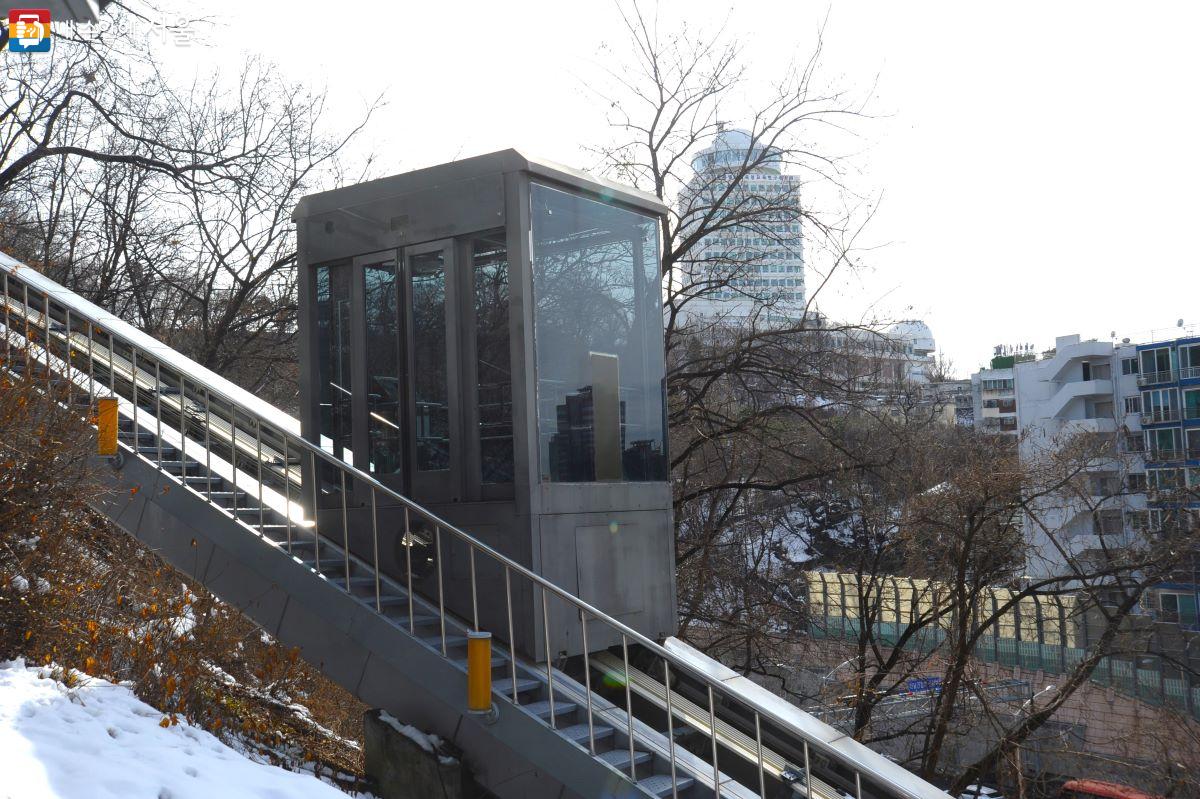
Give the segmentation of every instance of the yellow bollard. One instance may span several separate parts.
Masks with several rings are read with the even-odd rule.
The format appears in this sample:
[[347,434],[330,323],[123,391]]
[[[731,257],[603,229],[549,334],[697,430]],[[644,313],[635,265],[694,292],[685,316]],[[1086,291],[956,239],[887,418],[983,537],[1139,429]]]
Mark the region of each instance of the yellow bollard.
[[487,632],[468,631],[467,636],[467,662],[468,708],[469,713],[486,715],[492,712],[492,695],[491,634]]
[[118,452],[118,401],[116,397],[102,397],[97,399],[98,455],[103,456],[116,456]]

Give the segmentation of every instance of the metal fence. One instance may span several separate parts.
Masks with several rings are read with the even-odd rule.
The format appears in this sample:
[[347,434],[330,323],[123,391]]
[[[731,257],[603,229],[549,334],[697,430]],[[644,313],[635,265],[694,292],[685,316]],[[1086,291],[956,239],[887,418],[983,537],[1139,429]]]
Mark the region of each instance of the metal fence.
[[[886,646],[896,645],[903,637],[905,647],[929,654],[942,648],[953,611],[948,606],[950,592],[946,586],[935,581],[898,577],[863,579],[852,573],[808,572],[807,579],[810,614],[809,633],[814,638],[853,640],[859,638],[863,616],[874,616],[873,638]],[[977,624],[987,624],[974,652],[981,661],[1051,674],[1068,674],[1082,661],[1103,630],[1104,621],[1098,610],[1085,608],[1074,596],[1038,595],[1020,598],[1007,612],[997,612],[1013,599],[1014,592],[997,587],[984,594],[985,609],[978,615]],[[1118,638],[1114,654],[1101,659],[1090,679],[1151,705],[1169,707],[1200,721],[1200,636],[1173,624],[1134,616]]]

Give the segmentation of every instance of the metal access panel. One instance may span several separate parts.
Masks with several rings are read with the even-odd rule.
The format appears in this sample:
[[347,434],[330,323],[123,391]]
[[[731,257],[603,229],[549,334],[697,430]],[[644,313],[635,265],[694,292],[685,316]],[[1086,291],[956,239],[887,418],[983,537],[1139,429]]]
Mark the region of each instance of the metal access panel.
[[[304,197],[294,213],[299,238],[301,419],[304,436],[550,580],[651,637],[667,636],[676,630],[673,533],[666,443],[660,228],[666,207],[652,195],[508,150]],[[342,525],[353,550],[400,580],[415,568],[418,589],[441,592],[447,607],[506,638],[511,603],[514,641],[530,656],[555,658],[583,651],[565,606],[529,588],[507,590],[503,574],[476,569],[468,550],[433,527],[416,528],[401,506],[369,508],[370,493],[320,474],[306,476],[322,524]],[[620,642],[589,639],[592,651]]]

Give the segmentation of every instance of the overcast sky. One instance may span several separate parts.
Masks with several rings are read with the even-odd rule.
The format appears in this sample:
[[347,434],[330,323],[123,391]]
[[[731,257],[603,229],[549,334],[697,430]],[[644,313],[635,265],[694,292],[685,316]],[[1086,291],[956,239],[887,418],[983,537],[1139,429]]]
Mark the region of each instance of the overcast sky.
[[[1140,339],[1169,335],[1178,319],[1200,324],[1200,264],[1193,250],[1193,230],[1200,207],[1200,112],[1198,104],[1200,4],[1071,2],[755,2],[670,2],[657,6],[662,27],[682,18],[702,29],[725,24],[744,43],[747,66],[762,81],[809,52],[826,17],[822,81],[872,98],[848,179],[858,193],[882,198],[869,232],[869,270],[821,300],[827,313],[856,318],[865,313],[926,319],[941,349],[964,376],[989,357],[994,344],[1031,342],[1041,350],[1062,334]],[[617,6],[603,0],[580,2],[307,2],[206,0],[216,25],[204,35],[211,45],[163,49],[173,68],[238,64],[241,52],[263,54],[291,76],[327,87],[338,113],[352,117],[377,95],[388,104],[372,125],[368,142],[389,173],[514,146],[579,167],[595,163],[584,147],[603,144],[611,135],[594,90],[607,69],[618,69],[623,37]]]

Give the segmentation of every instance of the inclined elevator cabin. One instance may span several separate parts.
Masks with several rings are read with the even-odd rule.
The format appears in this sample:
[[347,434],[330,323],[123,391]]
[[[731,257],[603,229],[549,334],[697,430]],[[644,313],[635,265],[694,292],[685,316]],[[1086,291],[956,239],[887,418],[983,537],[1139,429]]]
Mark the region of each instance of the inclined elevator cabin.
[[[676,603],[667,445],[659,230],[666,207],[652,195],[507,150],[308,196],[295,209],[299,245],[301,426],[305,437],[507,556],[649,637],[659,639],[676,631]],[[511,594],[513,641],[526,655],[541,660],[580,653],[579,625],[561,601],[542,605],[541,591],[518,579],[507,590],[501,568],[468,557],[467,547],[405,513],[399,502],[369,508],[370,493],[331,474],[318,474],[316,500],[322,530],[345,527],[352,552],[382,569],[402,583],[411,565],[416,593],[438,597],[434,563],[440,544],[444,605],[467,619],[478,611],[482,628],[507,639]],[[591,651],[617,644],[596,624]]]

